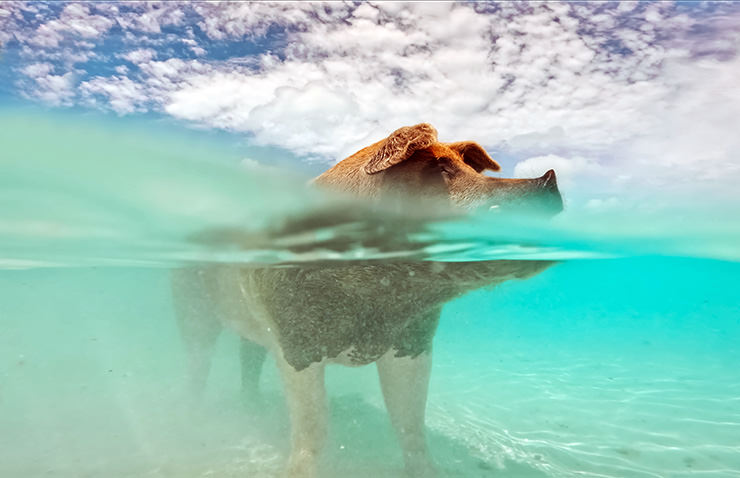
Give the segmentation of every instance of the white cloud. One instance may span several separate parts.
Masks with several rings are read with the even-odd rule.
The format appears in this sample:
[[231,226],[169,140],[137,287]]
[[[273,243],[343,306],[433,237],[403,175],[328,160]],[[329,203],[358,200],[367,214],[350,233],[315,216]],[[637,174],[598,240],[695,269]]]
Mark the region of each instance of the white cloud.
[[0,49],[9,41],[13,38],[13,32],[17,30],[16,21],[17,20],[16,15],[18,11],[17,5],[10,3],[0,3]]
[[32,78],[44,76],[48,75],[54,68],[51,63],[33,63],[21,69],[24,74]]
[[548,169],[553,169],[557,172],[558,182],[561,187],[570,187],[580,177],[597,176],[605,172],[603,166],[591,159],[582,157],[565,158],[557,155],[550,154],[550,155],[539,156],[526,159],[517,163],[514,169],[514,177],[521,178],[527,178],[538,177],[545,173]]
[[122,55],[122,59],[123,58],[135,64],[147,62],[151,60],[157,56],[156,50],[149,48],[142,48],[134,50]]
[[115,3],[95,5],[97,10],[115,19],[119,26],[125,31],[150,34],[160,34],[162,27],[181,25],[185,17],[183,6],[180,2],[126,2],[125,10]]
[[60,69],[75,70],[77,64],[84,63],[95,57],[95,53],[90,50],[86,50],[76,49],[73,45],[52,49],[51,50],[28,45],[23,45],[20,51],[24,58],[28,61],[36,62],[41,61],[58,64]]
[[101,15],[91,14],[89,5],[80,3],[72,3],[65,6],[58,19],[51,20],[39,26],[33,35],[29,35],[26,40],[30,44],[41,47],[57,47],[66,35],[88,38],[97,38],[104,34],[115,23],[111,19]]
[[54,26],[60,24],[57,20],[51,25],[45,24],[38,27],[34,35],[28,39],[28,43],[37,47],[57,47],[63,38],[63,35],[56,30]]
[[[634,61],[610,56],[608,63],[618,71],[622,61],[629,71],[615,77],[596,57],[595,49],[578,34],[579,23],[564,25],[553,20],[558,14],[543,6],[530,12],[508,12],[498,15],[479,15],[471,7],[451,4],[386,4],[365,7],[344,22],[315,22],[293,35],[282,61],[265,54],[257,70],[216,67],[206,76],[186,77],[165,100],[167,113],[209,125],[253,133],[258,141],[286,146],[301,154],[315,154],[337,159],[368,137],[379,137],[398,125],[428,120],[451,138],[470,137],[491,146],[505,146],[517,152],[539,153],[557,148],[594,149],[630,137],[640,125],[633,113],[666,93],[663,83],[635,82]],[[218,15],[209,16],[203,26],[214,38],[245,35],[270,21],[305,24],[305,10],[287,17],[284,10],[253,9],[242,4],[218,10]],[[639,62],[653,54],[646,46]],[[299,112],[290,114],[290,104],[298,105]],[[559,131],[558,138],[548,138],[553,131]],[[335,132],[328,139],[326,130]]]
[[97,97],[104,97],[108,104],[117,114],[124,114],[146,110],[144,105],[150,100],[144,89],[141,85],[124,76],[114,76],[108,78],[96,77],[91,80],[83,82],[80,86],[81,95],[89,102],[95,105]]
[[37,73],[33,78],[33,87],[27,91],[27,95],[38,99],[53,106],[70,106],[75,95],[75,80],[73,72],[69,72],[62,75],[56,75],[48,73],[42,65],[31,69],[30,73]]
[[220,40],[229,38],[256,37],[266,36],[271,25],[287,25],[304,29],[311,28],[315,23],[341,20],[349,14],[350,7],[343,3],[296,2],[282,3],[242,2],[205,3],[195,3],[193,9],[203,19],[197,24],[210,38]]
[[722,191],[740,198],[740,191],[736,186],[740,176],[740,138],[735,127],[740,109],[740,90],[737,86],[737,80],[740,76],[740,58],[736,57],[731,60],[723,61],[707,58],[696,61],[685,59],[670,61],[665,64],[665,80],[674,92],[673,101],[667,101],[654,105],[652,109],[655,119],[647,128],[635,133],[632,139],[617,146],[619,161],[623,168],[639,173],[641,182],[665,192],[693,191],[697,194],[716,195]]

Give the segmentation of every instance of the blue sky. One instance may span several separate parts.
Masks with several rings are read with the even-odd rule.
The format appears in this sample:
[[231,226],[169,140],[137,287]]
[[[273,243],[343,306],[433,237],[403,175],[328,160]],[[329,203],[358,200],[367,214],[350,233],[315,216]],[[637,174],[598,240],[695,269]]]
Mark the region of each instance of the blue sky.
[[82,3],[0,2],[0,98],[6,103],[35,103],[58,109],[102,111],[114,116],[172,119],[184,125],[223,131],[254,144],[289,151],[297,160],[329,165],[403,125],[430,121],[439,131],[441,140],[477,139],[501,162],[507,175],[536,176],[554,166],[566,191],[582,184],[580,206],[597,210],[611,207],[636,193],[739,199],[740,139],[736,126],[740,105],[740,3],[631,3],[244,3]]

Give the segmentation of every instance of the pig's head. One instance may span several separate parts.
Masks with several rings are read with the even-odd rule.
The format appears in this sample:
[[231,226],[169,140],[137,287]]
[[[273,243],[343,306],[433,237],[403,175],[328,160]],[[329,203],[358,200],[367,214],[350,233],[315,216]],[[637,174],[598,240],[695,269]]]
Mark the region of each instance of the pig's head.
[[413,198],[414,206],[438,207],[443,204],[466,210],[484,209],[498,212],[523,211],[552,215],[561,211],[563,206],[554,171],[550,169],[539,178],[525,179],[509,179],[493,177],[482,174],[486,170],[499,171],[500,167],[479,144],[469,141],[442,143],[437,141],[437,132],[431,125],[424,123],[413,126],[400,128],[384,139],[355,153],[318,177],[315,182],[362,196],[369,196],[381,199]]

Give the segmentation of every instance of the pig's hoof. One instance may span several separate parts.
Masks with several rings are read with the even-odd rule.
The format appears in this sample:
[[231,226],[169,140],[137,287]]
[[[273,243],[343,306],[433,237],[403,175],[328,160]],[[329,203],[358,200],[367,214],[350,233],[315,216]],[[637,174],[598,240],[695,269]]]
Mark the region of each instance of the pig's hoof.
[[284,473],[284,478],[317,478],[318,474],[317,469],[317,461],[314,454],[307,452],[300,452],[290,457]]
[[405,473],[408,478],[435,478],[439,476],[439,474],[433,462],[427,457],[419,457],[419,458],[408,460],[405,467]]

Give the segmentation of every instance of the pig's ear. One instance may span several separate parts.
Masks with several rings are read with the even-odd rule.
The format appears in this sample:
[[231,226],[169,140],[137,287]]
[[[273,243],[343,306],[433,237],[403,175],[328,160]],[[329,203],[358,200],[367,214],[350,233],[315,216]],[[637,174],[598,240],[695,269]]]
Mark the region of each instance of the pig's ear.
[[387,138],[383,141],[378,149],[365,165],[363,170],[368,174],[374,174],[384,170],[409,158],[415,151],[426,148],[437,142],[437,132],[434,127],[426,123],[422,123],[413,126],[403,127],[395,131]]
[[489,156],[482,146],[475,142],[469,141],[464,141],[462,142],[450,143],[446,145],[460,154],[464,162],[480,173],[485,170],[499,171],[501,168],[499,164]]

